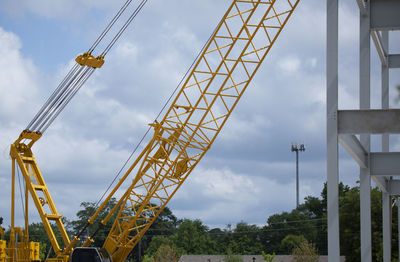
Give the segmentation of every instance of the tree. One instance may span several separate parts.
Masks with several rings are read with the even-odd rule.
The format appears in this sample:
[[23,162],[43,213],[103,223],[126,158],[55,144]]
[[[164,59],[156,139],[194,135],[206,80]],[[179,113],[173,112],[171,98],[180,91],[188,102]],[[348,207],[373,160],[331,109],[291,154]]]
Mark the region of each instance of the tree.
[[294,248],[299,247],[302,242],[306,240],[304,236],[302,235],[296,235],[288,234],[281,242],[281,249],[285,254],[289,254]]
[[176,247],[182,250],[187,254],[214,254],[215,247],[216,243],[213,241],[208,233],[208,227],[206,226],[198,219],[194,220],[185,219],[179,226],[176,231],[176,232],[171,238]]
[[[99,222],[103,219],[109,214],[117,202],[115,198],[111,198],[109,202],[105,206],[96,218],[93,223],[88,226],[85,233],[86,236],[91,236],[95,232],[97,232],[94,238],[93,246],[101,247],[111,229],[113,221],[116,219],[117,212],[114,213],[111,218],[105,226],[104,226]],[[71,221],[66,223],[69,230],[76,236],[88,223],[88,221],[96,211],[96,206],[94,202],[82,202],[80,206],[83,208],[76,213],[78,220]],[[84,240],[82,236],[81,239]]]
[[294,248],[292,252],[293,260],[291,261],[296,262],[318,262],[319,260],[319,256],[314,244],[310,243],[305,239],[300,243],[300,245],[299,246]]
[[166,237],[162,236],[154,236],[151,241],[148,247],[145,252],[145,256],[154,257],[155,257],[157,252],[161,246],[165,245],[173,247],[175,251],[177,249],[174,244],[171,238]]
[[314,242],[317,238],[319,228],[315,227],[315,221],[311,220],[309,216],[295,209],[290,212],[291,213],[285,212],[278,214],[273,215],[268,218],[267,225],[263,227],[261,236],[263,244],[267,253],[271,253],[276,252],[279,254],[287,254],[288,250],[282,249],[281,243],[284,238],[289,234],[296,235],[303,235],[307,239]]
[[232,250],[233,253],[238,254],[246,255],[253,254],[260,254],[263,249],[263,246],[261,242],[260,229],[255,225],[250,225],[242,221],[242,222],[238,223],[233,231],[228,247]]
[[164,244],[160,246],[157,251],[154,258],[154,262],[177,262],[179,258],[176,251],[169,245]]

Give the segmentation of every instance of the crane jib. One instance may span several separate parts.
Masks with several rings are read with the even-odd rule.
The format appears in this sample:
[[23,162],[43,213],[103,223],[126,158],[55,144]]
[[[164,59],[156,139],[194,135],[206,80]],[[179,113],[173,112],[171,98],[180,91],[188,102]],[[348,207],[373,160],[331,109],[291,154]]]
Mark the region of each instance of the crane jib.
[[236,105],[297,5],[299,0],[254,1],[242,0],[235,0],[231,5],[172,103],[162,120],[154,126],[155,131],[152,139],[144,151],[140,162],[135,162],[134,170],[136,175],[123,197],[118,203],[120,207],[117,217],[103,247],[111,254],[114,262],[120,262],[125,259],[188,176],[209,149]]

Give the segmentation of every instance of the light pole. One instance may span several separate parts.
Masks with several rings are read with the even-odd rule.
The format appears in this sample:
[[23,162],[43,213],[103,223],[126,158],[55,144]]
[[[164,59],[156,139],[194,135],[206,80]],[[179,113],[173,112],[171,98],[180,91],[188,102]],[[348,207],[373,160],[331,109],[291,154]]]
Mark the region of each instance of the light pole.
[[292,143],[291,147],[291,151],[294,152],[296,152],[296,208],[300,207],[299,206],[299,178],[298,161],[298,155],[299,151],[305,151],[305,147],[304,144],[297,145],[299,144],[295,143]]

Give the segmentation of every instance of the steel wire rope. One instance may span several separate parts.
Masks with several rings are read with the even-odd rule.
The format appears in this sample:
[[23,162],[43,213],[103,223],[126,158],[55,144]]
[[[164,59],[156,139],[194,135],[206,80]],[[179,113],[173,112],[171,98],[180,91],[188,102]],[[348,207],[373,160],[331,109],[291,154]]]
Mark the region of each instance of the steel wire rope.
[[102,40],[122,14],[130,4],[133,1],[131,0],[127,0],[125,3],[113,18],[100,35],[93,44],[88,51],[88,53],[91,53],[97,46]]
[[24,202],[22,194],[21,184],[20,179],[20,175],[19,168],[15,168],[17,169],[18,178],[18,182],[20,191],[20,195],[21,201],[22,211],[25,219],[25,217]]
[[147,2],[149,0],[142,0],[142,1],[134,11],[132,14],[121,28],[111,41],[104,50],[101,55],[101,56],[105,56],[126,29],[133,20],[141,10]]
[[54,106],[60,99],[63,96],[70,86],[75,80],[78,74],[80,74],[84,67],[79,67],[79,65],[76,65],[76,69],[74,66],[74,71],[73,75],[69,76],[65,83],[62,87],[52,99],[42,115],[40,117],[31,127],[33,130],[31,131],[39,131],[34,129],[38,128],[37,127],[41,125],[41,124],[53,110]]
[[[207,45],[215,34],[217,30],[223,21],[223,17],[217,25],[195,58],[189,68],[179,82],[167,100],[164,104],[153,122],[154,123],[156,122],[177,91],[181,85],[200,57]],[[97,209],[99,204],[107,193],[126,166],[136,152],[139,147],[144,140],[147,135],[150,131],[152,127],[150,125],[146,131],[123,165],[119,170],[109,185],[95,205],[93,215]],[[82,234],[85,229],[90,225],[87,223],[80,232],[77,236],[78,238]],[[95,233],[100,229],[98,228]],[[94,234],[90,237],[93,238]],[[142,0],[145,1],[147,2],[147,0]]]
[[78,64],[75,64],[61,82],[56,89],[52,94],[47,100],[46,102],[39,111],[28,125],[26,129],[29,130],[33,124],[40,116],[46,109],[51,102],[60,90],[64,85],[68,78],[69,79],[73,73],[74,72],[75,72],[78,66]]
[[46,114],[42,115],[41,119],[34,126],[35,129],[40,132],[41,127],[50,119],[59,106],[61,102],[62,102],[64,97],[68,95],[74,87],[76,83],[80,78],[82,75],[82,70],[84,75],[85,72],[84,69],[87,71],[87,67],[80,67],[77,73],[72,77],[70,79],[68,83],[52,102],[50,106],[46,112]]
[[[67,96],[61,101],[59,106],[59,110],[53,114],[52,118],[47,122],[47,124],[41,127],[41,132],[43,132],[47,130],[47,129],[55,119],[61,112],[70,101],[72,99],[82,86],[93,73],[96,70],[93,68],[88,68],[84,74],[79,78],[79,80],[70,91],[71,96],[70,94],[67,98]],[[65,103],[63,103],[64,101],[65,99]]]

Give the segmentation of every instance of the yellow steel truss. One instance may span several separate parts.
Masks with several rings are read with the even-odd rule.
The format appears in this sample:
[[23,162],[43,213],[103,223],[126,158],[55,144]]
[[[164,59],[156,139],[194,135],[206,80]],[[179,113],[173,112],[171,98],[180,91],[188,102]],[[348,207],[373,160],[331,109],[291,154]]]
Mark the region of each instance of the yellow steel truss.
[[[64,247],[70,246],[70,241],[61,219],[63,217],[58,212],[52,199],[46,184],[40,171],[31,149],[32,145],[42,136],[38,133],[23,131],[18,139],[10,146],[10,154],[12,161],[12,176],[13,180],[12,187],[14,193],[15,181],[14,183],[17,165],[22,174],[26,184],[25,199],[25,241],[17,246],[13,244],[16,227],[14,227],[14,203],[12,203],[12,217],[11,234],[9,252],[9,261],[28,261],[33,252],[29,250],[34,246],[33,242],[28,242],[28,192],[29,192],[38,211],[54,251],[57,257],[56,261],[67,261],[68,257],[67,252],[70,250],[63,250],[60,246],[50,222],[54,222],[63,240]],[[15,195],[12,192],[12,201]],[[19,233],[22,234],[22,229]]]
[[[152,124],[154,128],[154,136],[124,177],[125,179],[132,170],[136,170],[136,175],[129,187],[114,209],[120,208],[118,214],[104,246],[112,254],[113,262],[120,262],[124,260],[204,155],[210,147],[236,105],[300,0],[234,0],[198,60],[161,122]],[[103,222],[109,220],[110,214]]]

